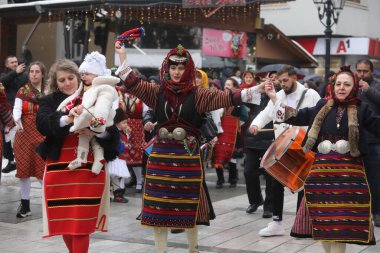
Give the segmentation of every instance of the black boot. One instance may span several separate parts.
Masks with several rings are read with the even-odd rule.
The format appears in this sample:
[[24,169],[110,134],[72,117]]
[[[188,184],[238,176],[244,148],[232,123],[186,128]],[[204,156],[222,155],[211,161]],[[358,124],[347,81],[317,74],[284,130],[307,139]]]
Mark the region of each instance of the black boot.
[[30,204],[30,200],[21,199],[21,203],[17,211],[17,213],[16,217],[20,218],[24,218],[28,216],[31,216]]
[[128,167],[128,169],[130,173],[131,177],[128,179],[130,180],[125,183],[125,187],[129,188],[133,188],[136,184],[136,176],[132,168]]
[[9,173],[14,170],[16,170],[16,163],[13,161],[9,161],[11,162],[8,162],[7,166],[2,169],[2,172],[5,173]]
[[223,185],[225,181],[224,178],[223,168],[218,168],[216,169],[217,179],[218,177],[216,184],[216,188],[218,189],[223,188]]
[[228,187],[232,188],[236,187],[236,186],[238,179],[238,174],[237,167],[236,163],[229,162],[228,167],[229,165],[229,180],[230,186]]

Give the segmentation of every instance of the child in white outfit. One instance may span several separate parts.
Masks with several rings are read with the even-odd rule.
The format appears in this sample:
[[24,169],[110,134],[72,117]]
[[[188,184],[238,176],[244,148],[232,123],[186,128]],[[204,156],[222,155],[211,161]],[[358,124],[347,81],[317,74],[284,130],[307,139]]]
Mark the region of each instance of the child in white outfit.
[[[97,52],[93,52],[85,57],[84,61],[79,68],[82,78],[82,82],[79,88],[75,93],[64,100],[60,105],[57,110],[68,111],[77,106],[82,108],[82,113],[74,119],[73,125],[70,129],[71,133],[83,128],[88,128],[96,134],[101,134],[105,132],[107,126],[112,126],[115,113],[113,106],[118,97],[114,85],[120,81],[119,79],[110,75],[111,71],[106,68],[106,60],[104,56]],[[89,135],[79,135],[77,155],[77,158],[70,163],[68,167],[71,169],[75,169],[85,165],[87,162],[87,156],[89,151],[90,143],[92,148],[94,156],[94,162],[92,166],[92,172],[98,175],[105,162],[104,157],[104,152],[93,136]]]

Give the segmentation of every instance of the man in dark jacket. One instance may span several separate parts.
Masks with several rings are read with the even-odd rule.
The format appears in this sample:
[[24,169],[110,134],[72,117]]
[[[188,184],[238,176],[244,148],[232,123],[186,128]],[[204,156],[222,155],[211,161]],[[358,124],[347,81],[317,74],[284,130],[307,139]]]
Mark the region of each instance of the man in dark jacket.
[[[244,173],[249,204],[249,205],[246,211],[249,214],[253,213],[257,210],[259,206],[264,204],[263,210],[264,208],[263,218],[272,218],[273,195],[272,186],[274,179],[268,174],[264,172],[264,170],[260,169],[260,165],[261,159],[270,145],[271,145],[275,138],[273,131],[265,132],[258,135],[254,135],[249,132],[247,127],[244,133],[244,145],[246,157],[246,160],[244,168]],[[269,98],[265,93],[261,95],[261,101],[260,105],[247,105],[250,107],[249,120],[245,123],[249,126],[254,118],[268,105]],[[261,172],[265,174],[266,183],[265,192],[265,201],[261,193],[260,176]],[[277,83],[276,76],[277,76],[276,72],[268,73],[268,78],[272,79],[274,83]],[[271,122],[265,126],[265,128],[273,129],[273,122]]]
[[[380,227],[380,172],[378,169],[380,162],[380,138],[376,137],[367,131],[366,132],[366,142],[368,146],[368,151],[363,157],[368,181],[371,193],[372,203],[372,213],[375,226]],[[365,58],[357,62],[356,69],[358,75],[360,79],[359,84],[361,91],[361,100],[368,103],[370,108],[376,115],[380,115],[380,81],[373,78],[373,63]]]
[[[23,63],[18,65],[18,61],[15,56],[11,55],[6,58],[5,63],[5,71],[0,74],[0,83],[2,83],[5,89],[5,93],[9,102],[13,107],[15,99],[16,94],[20,87],[28,82],[28,74],[24,72],[26,67]],[[4,173],[8,173],[16,169],[14,158],[13,149],[11,145],[11,141],[5,143],[4,133],[3,135],[3,156],[9,161],[6,167],[1,171]]]

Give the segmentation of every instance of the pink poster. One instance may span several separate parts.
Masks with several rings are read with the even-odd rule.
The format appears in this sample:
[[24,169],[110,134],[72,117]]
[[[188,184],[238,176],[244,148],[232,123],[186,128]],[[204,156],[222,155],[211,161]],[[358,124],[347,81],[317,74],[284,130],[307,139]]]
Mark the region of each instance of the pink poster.
[[206,56],[214,56],[236,58],[245,58],[246,54],[246,45],[247,37],[244,32],[234,32],[227,30],[218,30],[205,28],[203,29],[202,50],[202,54]]

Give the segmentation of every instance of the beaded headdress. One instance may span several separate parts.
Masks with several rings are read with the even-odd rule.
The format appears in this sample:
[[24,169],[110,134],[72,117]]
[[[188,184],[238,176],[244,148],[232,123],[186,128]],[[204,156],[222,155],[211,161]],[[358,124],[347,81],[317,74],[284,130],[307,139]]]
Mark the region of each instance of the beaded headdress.
[[186,55],[186,51],[184,47],[180,44],[174,49],[174,54],[172,54],[169,58],[169,60],[176,63],[185,63],[188,59]]

